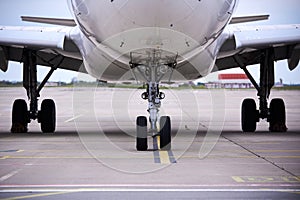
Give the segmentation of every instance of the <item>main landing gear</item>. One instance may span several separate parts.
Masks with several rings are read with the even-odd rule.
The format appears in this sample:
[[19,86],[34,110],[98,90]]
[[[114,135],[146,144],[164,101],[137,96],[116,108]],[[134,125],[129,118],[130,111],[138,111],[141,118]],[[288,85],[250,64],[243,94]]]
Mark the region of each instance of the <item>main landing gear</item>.
[[242,104],[241,117],[242,130],[245,132],[255,132],[257,123],[261,119],[266,119],[269,123],[269,130],[272,132],[287,132],[286,121],[286,116],[285,105],[283,99],[272,99],[268,108],[268,100],[271,90],[274,85],[274,53],[273,49],[268,49],[264,51],[260,60],[260,84],[258,85],[252,76],[249,72],[244,64],[239,57],[235,57],[236,62],[238,63],[245,72],[252,83],[258,92],[259,100],[259,110],[256,109],[256,104],[254,99],[245,99]]
[[148,149],[147,138],[149,134],[153,137],[160,137],[159,142],[159,146],[161,150],[171,150],[171,120],[169,116],[163,116],[159,117],[159,110],[161,106],[161,100],[165,98],[165,94],[159,91],[159,83],[163,77],[169,74],[171,79],[173,71],[176,66],[176,60],[177,56],[173,57],[167,57],[167,59],[162,58],[162,52],[158,51],[151,52],[147,52],[147,59],[142,61],[138,59],[136,59],[140,62],[135,62],[131,54],[131,59],[130,66],[134,73],[139,73],[147,83],[146,93],[145,91],[141,96],[143,99],[148,101],[148,108],[150,128],[148,131],[147,124],[147,117],[143,116],[137,117],[136,124],[136,149],[139,151],[145,151]]
[[[47,99],[43,100],[41,106],[41,110],[38,110],[38,97],[40,97],[40,92],[52,74],[57,68],[57,66],[53,66],[45,78],[39,86],[37,84],[37,56],[36,51],[24,49],[23,56],[23,87],[26,89],[28,98],[30,100],[29,111],[25,99],[18,99],[14,101],[12,112],[12,122],[11,133],[26,133],[28,130],[28,125],[31,121],[37,119],[41,126],[42,133],[51,133],[55,131],[56,125],[56,110],[54,101],[51,99]],[[63,58],[62,57],[61,62],[62,62]]]

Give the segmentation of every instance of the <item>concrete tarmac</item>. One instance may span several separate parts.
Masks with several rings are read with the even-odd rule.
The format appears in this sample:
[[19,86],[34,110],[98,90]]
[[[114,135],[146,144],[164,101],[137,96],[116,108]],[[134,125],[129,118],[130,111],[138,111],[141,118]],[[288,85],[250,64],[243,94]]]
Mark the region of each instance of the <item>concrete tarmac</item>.
[[255,133],[242,133],[240,125],[240,109],[243,98],[256,98],[256,90],[165,90],[166,98],[162,102],[161,115],[170,115],[172,122],[172,151],[159,151],[159,138],[148,137],[148,152],[135,152],[135,120],[138,115],[147,115],[147,101],[141,100],[140,95],[145,90],[100,88],[46,88],[42,91],[40,103],[44,98],[54,98],[57,108],[57,126],[55,134],[42,134],[38,123],[34,121],[30,124],[28,133],[14,134],[10,133],[12,104],[15,98],[27,98],[23,88],[0,88],[0,198],[7,199],[109,199],[151,199],[225,199],[299,199],[300,185],[300,91],[272,90],[271,98],[285,98],[288,133],[272,133],[268,131],[268,123],[263,120],[259,123]]

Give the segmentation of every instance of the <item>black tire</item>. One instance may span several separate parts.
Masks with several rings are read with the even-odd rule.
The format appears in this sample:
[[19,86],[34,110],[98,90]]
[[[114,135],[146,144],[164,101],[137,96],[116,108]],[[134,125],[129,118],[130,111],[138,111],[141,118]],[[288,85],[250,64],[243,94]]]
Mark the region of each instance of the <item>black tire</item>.
[[43,133],[52,133],[55,131],[56,125],[56,113],[55,104],[53,100],[51,99],[44,99],[41,105],[41,109],[39,117],[40,117],[41,129]]
[[245,99],[242,104],[241,118],[242,122],[242,130],[245,132],[255,132],[257,123],[258,121],[258,112],[256,109],[256,104],[254,99]]
[[148,149],[147,138],[147,118],[143,116],[138,116],[136,122],[136,131],[137,135],[136,140],[136,147],[137,151],[146,151]]
[[287,131],[286,122],[286,115],[285,104],[283,100],[278,98],[279,99],[273,99],[270,104],[270,110],[269,108],[270,113],[269,120],[269,126],[270,124],[269,130],[273,132],[285,132]]
[[171,121],[169,116],[162,116],[160,119],[160,129],[161,127],[160,134],[160,149],[165,150],[170,150],[171,148]]
[[29,118],[28,117],[28,113],[27,104],[25,100],[21,99],[18,99],[14,101],[12,112],[12,125],[11,132],[14,133],[26,133],[28,130],[28,122]]

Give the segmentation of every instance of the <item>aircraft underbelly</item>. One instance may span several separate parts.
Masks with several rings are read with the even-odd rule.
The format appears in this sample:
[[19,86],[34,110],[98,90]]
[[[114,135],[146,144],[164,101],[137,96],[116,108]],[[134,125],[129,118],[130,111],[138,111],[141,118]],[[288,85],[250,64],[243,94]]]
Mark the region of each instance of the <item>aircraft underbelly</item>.
[[[114,58],[107,54],[107,52],[103,52],[103,48],[95,46],[89,46],[90,51],[85,52],[84,61],[85,67],[89,74],[97,78],[102,80],[115,81],[124,81],[137,79],[142,81],[143,79],[139,73],[133,73],[135,69],[131,69],[129,64],[131,61],[139,63],[142,65],[147,63],[148,59],[148,53],[160,51],[161,59],[161,64],[166,64],[173,61],[176,57],[176,61],[180,61],[173,71],[168,71],[161,81],[185,81],[199,78],[200,77],[205,76],[211,72],[215,62],[216,56],[214,53],[216,46],[214,42],[212,44],[203,49],[188,59],[183,55],[178,55],[175,53],[155,48],[146,48],[140,49],[122,54],[115,54],[120,56],[115,58]],[[120,63],[120,60],[125,61]]]

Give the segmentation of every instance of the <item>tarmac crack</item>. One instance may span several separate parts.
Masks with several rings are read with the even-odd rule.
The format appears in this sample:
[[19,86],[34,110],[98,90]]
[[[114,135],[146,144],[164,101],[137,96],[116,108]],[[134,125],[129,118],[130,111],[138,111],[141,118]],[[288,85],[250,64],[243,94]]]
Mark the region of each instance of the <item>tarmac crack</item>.
[[222,137],[228,141],[234,144],[235,145],[236,145],[250,153],[256,157],[265,161],[269,163],[275,167],[294,177],[298,179],[300,178],[300,177],[291,172],[280,166],[274,162],[265,157],[258,154],[244,146],[238,143],[233,140],[226,137],[222,135],[220,136]]

